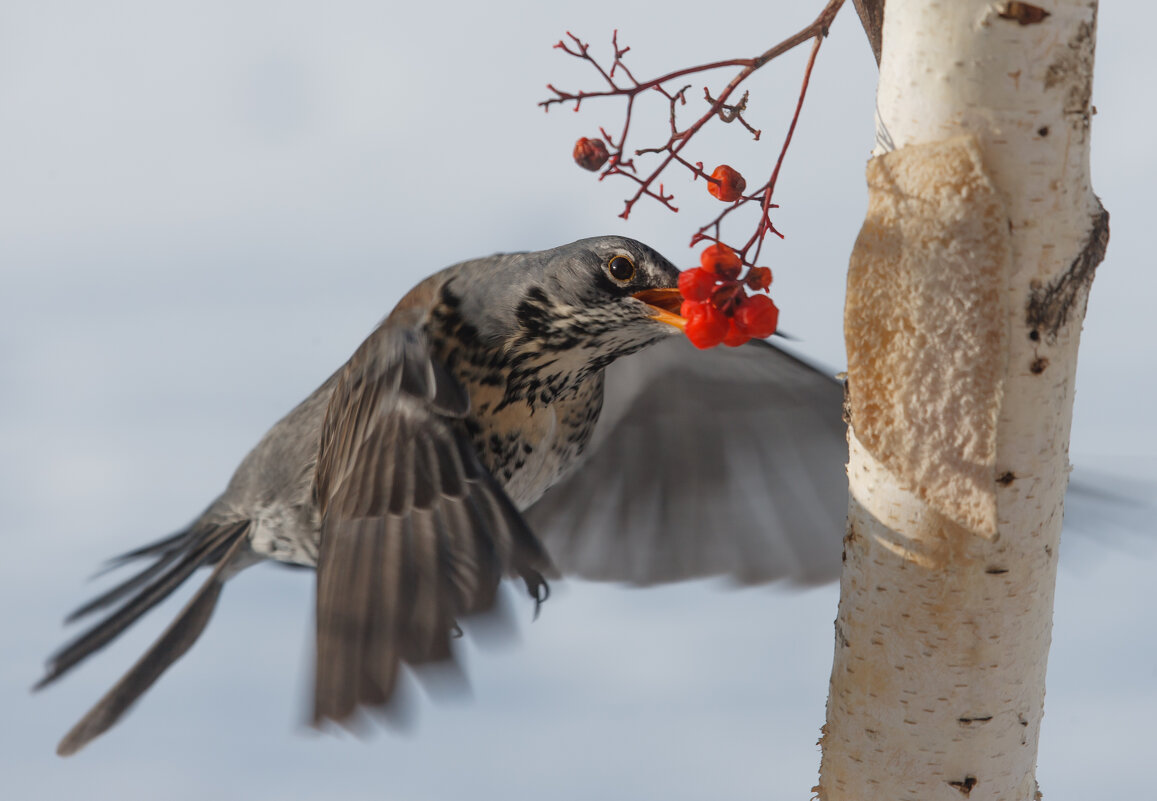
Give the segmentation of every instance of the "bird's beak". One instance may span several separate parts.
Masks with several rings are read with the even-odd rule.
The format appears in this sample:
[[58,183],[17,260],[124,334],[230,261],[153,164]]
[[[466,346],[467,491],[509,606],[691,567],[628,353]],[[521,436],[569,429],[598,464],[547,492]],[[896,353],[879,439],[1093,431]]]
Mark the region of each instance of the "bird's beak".
[[680,315],[680,310],[683,300],[678,288],[661,288],[657,289],[646,289],[631,295],[651,307],[653,311],[652,319],[671,325],[682,331],[686,324],[686,319]]

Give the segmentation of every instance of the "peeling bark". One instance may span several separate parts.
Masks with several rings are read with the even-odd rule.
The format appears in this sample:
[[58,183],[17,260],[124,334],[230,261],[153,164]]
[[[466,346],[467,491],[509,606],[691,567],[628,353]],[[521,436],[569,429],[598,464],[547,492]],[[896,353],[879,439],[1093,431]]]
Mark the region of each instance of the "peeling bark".
[[1108,243],[1108,216],[1090,188],[1088,157],[1096,4],[1066,0],[1048,4],[889,0],[884,23],[877,140],[887,146],[868,166],[869,210],[851,260],[844,325],[848,350],[849,522],[818,796],[822,801],[1039,798],[1035,772],[1049,643],[1078,341],[1091,281]]
[[852,386],[850,404],[856,437],[926,502],[948,518],[991,537],[996,531],[996,430],[1007,357],[1007,286],[1011,265],[1011,239],[1002,199],[983,167],[979,150],[971,135],[941,142],[911,146],[873,160],[868,167],[869,209],[849,266],[845,329]]

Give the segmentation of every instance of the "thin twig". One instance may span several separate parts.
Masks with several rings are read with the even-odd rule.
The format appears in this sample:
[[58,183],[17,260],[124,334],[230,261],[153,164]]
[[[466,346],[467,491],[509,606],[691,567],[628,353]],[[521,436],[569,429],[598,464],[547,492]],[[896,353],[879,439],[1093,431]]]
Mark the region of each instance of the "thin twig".
[[[590,45],[568,31],[569,43],[562,39],[554,46],[572,56],[591,63],[609,88],[604,90],[570,92],[546,85],[555,96],[539,103],[547,111],[553,105],[573,102],[576,112],[585,99],[623,96],[627,102],[624,124],[616,139],[599,128],[611,156],[600,176],[600,181],[612,175],[624,175],[636,184],[635,192],[626,200],[621,217],[627,218],[635,204],[644,197],[650,197],[676,212],[674,197],[659,182],[657,192],[653,187],[662,173],[674,162],[709,182],[720,183],[704,171],[701,162],[693,162],[683,156],[682,151],[703,126],[715,117],[727,123],[737,120],[758,140],[760,133],[742,117],[750,95],[745,91],[737,102],[729,102],[738,87],[756,71],[779,56],[807,41],[814,40],[794,114],[770,178],[758,191],[740,197],[692,237],[692,245],[704,240],[720,242],[721,223],[731,212],[751,201],[760,201],[760,216],[754,233],[741,250],[736,248],[745,264],[752,265],[758,259],[763,240],[769,232],[782,236],[773,226],[768,212],[776,206],[771,201],[777,179],[800,114],[818,49],[845,0],[829,0],[817,18],[810,24],[755,58],[723,60],[670,72],[650,80],[638,81],[623,62],[623,56],[631,49],[619,45],[617,29],[612,36],[613,62],[607,70],[589,53]],[[659,92],[669,103],[670,134],[665,145],[627,150],[635,98],[648,91]],[[704,93],[709,109],[685,129],[678,130],[677,107],[685,104],[690,83],[673,92],[666,88],[667,83],[692,75],[728,67],[741,68],[714,98],[705,86]],[[658,164],[645,176],[636,175],[634,161],[624,157],[629,152],[635,155],[664,154]],[[616,81],[616,75],[625,76],[626,81]],[[754,247],[751,260],[747,256]]]

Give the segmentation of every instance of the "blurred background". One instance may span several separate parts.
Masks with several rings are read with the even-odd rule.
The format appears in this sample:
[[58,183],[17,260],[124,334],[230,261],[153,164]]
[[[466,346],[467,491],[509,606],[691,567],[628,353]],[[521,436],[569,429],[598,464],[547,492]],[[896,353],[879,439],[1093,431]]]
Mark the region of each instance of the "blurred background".
[[[312,625],[312,574],[260,566],[229,586],[204,637],[119,726],[69,761],[54,756],[55,742],[140,654],[188,595],[184,593],[56,687],[30,696],[45,657],[65,639],[61,618],[103,584],[85,583],[103,559],[180,528],[222,489],[237,462],[272,423],[335,369],[411,285],[440,266],[497,251],[545,248],[586,236],[616,232],[644,240],[684,267],[696,261],[688,237],[721,208],[696,184],[668,175],[680,214],[641,202],[628,223],[616,217],[631,186],[582,172],[569,159],[574,139],[622,124],[618,101],[541,112],[546,86],[596,89],[596,74],[550,46],[571,29],[608,55],[612,28],[631,49],[628,63],[639,78],[719,58],[755,55],[812,19],[821,4],[748,2],[637,4],[597,0],[576,4],[515,3],[44,2],[0,6],[0,497],[5,514],[0,565],[0,773],[7,799],[616,798],[806,798],[816,779],[838,588],[735,590],[713,581],[643,591],[563,581],[536,623],[520,598],[521,637],[506,648],[464,647],[474,698],[460,703],[420,703],[413,735],[321,736],[304,727]],[[1093,137],[1093,182],[1112,215],[1112,242],[1092,292],[1081,355],[1070,460],[1100,484],[1157,481],[1154,356],[1145,327],[1157,288],[1149,235],[1157,170],[1149,108],[1135,88],[1151,78],[1152,6],[1104,3],[1100,23]],[[1083,530],[1065,532],[1038,778],[1049,800],[1150,795],[1151,720],[1157,717],[1157,649],[1149,633],[1157,556],[1140,513],[1103,525],[1095,499],[1084,500]],[[840,315],[847,258],[865,209],[863,169],[873,141],[875,64],[849,3],[824,46],[776,196],[782,243],[769,239],[765,261],[776,272],[773,293],[799,350],[837,371],[844,365]],[[757,184],[771,167],[796,98],[806,47],[752,78],[748,119],[765,133],[757,144],[738,126],[712,125],[691,158],[730,163]],[[637,146],[665,140],[663,104],[640,107]]]

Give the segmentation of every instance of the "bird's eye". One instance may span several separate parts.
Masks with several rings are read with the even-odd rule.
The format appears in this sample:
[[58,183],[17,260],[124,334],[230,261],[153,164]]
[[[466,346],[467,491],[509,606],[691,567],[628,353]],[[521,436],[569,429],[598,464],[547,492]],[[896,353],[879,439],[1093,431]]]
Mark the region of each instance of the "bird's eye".
[[634,276],[636,269],[635,264],[627,257],[620,255],[616,255],[609,260],[607,268],[610,275],[616,280],[622,282],[628,281]]

